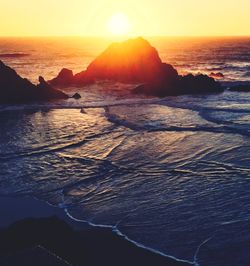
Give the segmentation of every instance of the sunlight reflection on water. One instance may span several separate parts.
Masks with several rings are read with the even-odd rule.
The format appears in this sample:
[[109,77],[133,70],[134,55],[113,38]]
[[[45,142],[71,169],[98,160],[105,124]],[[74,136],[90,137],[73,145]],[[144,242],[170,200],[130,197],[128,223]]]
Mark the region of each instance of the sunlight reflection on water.
[[[0,194],[32,195],[58,206],[67,206],[71,215],[78,219],[85,219],[94,223],[110,225],[119,224],[119,229],[129,237],[141,243],[176,257],[192,261],[198,246],[205,240],[212,237],[199,251],[198,259],[206,265],[225,265],[225,257],[220,257],[221,253],[228,253],[228,245],[234,245],[242,250],[247,249],[250,233],[249,218],[249,179],[250,173],[249,162],[249,121],[245,118],[249,112],[248,107],[244,107],[245,97],[227,92],[220,96],[195,97],[187,96],[163,99],[158,104],[140,103],[100,108],[85,108],[84,114],[78,109],[56,109],[49,110],[5,111],[0,112],[1,129],[0,154],[1,173]],[[225,103],[233,98],[244,106],[237,112],[225,104],[221,111],[217,102],[222,99]],[[235,247],[234,256],[228,256],[227,265],[235,265],[239,249]],[[242,246],[242,241],[247,244]]]

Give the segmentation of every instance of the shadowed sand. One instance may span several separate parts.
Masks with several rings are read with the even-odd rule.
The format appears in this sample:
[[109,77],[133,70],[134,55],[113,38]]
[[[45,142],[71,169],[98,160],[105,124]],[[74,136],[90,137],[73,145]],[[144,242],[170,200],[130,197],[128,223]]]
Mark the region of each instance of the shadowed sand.
[[14,198],[0,197],[0,211],[1,215],[0,224],[0,236],[1,240],[0,247],[0,265],[5,266],[5,265],[18,266],[22,265],[29,266],[51,265],[55,266],[60,265],[80,265],[78,266],[113,265],[158,265],[173,266],[190,264],[182,262],[178,262],[170,258],[154,253],[142,248],[138,247],[127,241],[122,237],[115,234],[111,229],[101,228],[94,228],[85,223],[78,223],[70,219],[63,210],[48,205],[40,201],[30,198]]

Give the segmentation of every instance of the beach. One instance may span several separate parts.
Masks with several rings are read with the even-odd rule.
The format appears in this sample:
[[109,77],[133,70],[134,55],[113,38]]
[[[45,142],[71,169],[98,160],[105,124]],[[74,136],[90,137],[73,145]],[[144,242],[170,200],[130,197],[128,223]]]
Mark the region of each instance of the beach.
[[[78,239],[77,235],[86,235],[100,243],[98,254],[104,249],[111,258],[108,247],[124,259],[120,260],[130,264],[126,259],[132,259],[129,252],[135,252],[143,261],[160,260],[171,258],[173,263],[185,262],[203,266],[248,266],[250,238],[249,211],[250,205],[249,132],[250,96],[248,91],[230,90],[232,85],[249,84],[249,38],[150,38],[157,51],[139,37],[139,43],[146,43],[161,71],[164,67],[163,85],[167,85],[168,73],[173,73],[173,80],[180,80],[179,95],[167,94],[169,88],[163,86],[164,92],[161,96],[132,93],[137,85],[118,81],[100,80],[90,84],[88,78],[96,76],[99,62],[89,73],[83,72],[81,76],[83,84],[76,87],[77,75],[73,76],[86,68],[89,64],[106,46],[108,42],[85,38],[2,38],[0,45],[2,69],[11,72],[15,84],[16,79],[23,85],[23,77],[32,81],[31,91],[50,87],[46,82],[56,77],[65,66],[73,84],[59,88],[70,97],[44,101],[36,99],[32,101],[0,105],[0,175],[1,215],[0,224],[2,228],[17,222],[18,230],[32,236],[29,232],[38,225],[53,236],[53,223],[63,228],[72,236],[71,241],[62,238],[60,243],[65,243],[62,254],[69,254],[73,250],[80,251],[74,241],[86,246],[84,236]],[[44,250],[44,245],[34,247],[31,240],[27,253],[31,249],[41,257],[48,257],[47,253],[62,257],[57,245]],[[212,81],[212,87],[224,85],[221,89],[207,93],[211,87],[203,88]],[[131,78],[129,69],[123,77],[117,72],[115,78]],[[73,264],[73,257],[67,256],[62,260]],[[144,78],[139,67],[137,77]],[[71,98],[76,92],[81,96],[77,99]],[[190,86],[189,94],[185,94],[186,85]],[[196,93],[191,94],[194,83]],[[2,92],[9,92],[3,85]],[[6,66],[16,69],[17,74]],[[171,63],[173,67],[166,64],[161,62]],[[55,237],[48,242],[54,243]],[[207,74],[196,76],[200,72]],[[207,75],[216,77],[216,81]],[[112,75],[112,71],[105,74]],[[58,232],[63,237],[67,236]]]
[[1,221],[0,228],[1,243],[0,248],[0,264],[4,266],[9,265],[13,266],[18,265],[23,265],[27,266],[36,265],[63,265],[98,265],[102,264],[107,265],[162,265],[176,266],[180,265],[191,265],[186,263],[178,262],[174,260],[152,252],[137,246],[129,242],[122,237],[115,234],[111,229],[103,228],[94,228],[85,223],[78,223],[73,221],[67,216],[63,210],[50,206],[45,203],[32,198],[18,198],[0,197],[0,204]]

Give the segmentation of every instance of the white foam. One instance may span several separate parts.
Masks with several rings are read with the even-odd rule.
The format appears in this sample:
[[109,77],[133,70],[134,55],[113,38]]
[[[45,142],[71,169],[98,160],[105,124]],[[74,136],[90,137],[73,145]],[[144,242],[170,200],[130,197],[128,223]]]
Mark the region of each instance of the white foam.
[[65,212],[68,216],[68,217],[77,222],[87,223],[89,225],[93,227],[103,228],[110,229],[115,233],[128,241],[138,247],[149,251],[156,254],[172,259],[179,262],[187,263],[191,265],[200,266],[196,264],[194,263],[196,262],[191,262],[187,260],[181,259],[178,258],[164,253],[160,251],[153,248],[148,247],[144,245],[133,240],[124,234],[119,230],[117,226],[100,224],[95,223],[85,220],[78,219],[72,216],[69,212],[67,208],[64,208]]

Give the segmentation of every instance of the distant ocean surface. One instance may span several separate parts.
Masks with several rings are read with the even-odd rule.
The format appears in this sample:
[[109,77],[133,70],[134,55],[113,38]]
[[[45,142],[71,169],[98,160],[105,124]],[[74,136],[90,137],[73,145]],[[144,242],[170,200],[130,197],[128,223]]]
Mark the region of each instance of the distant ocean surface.
[[[76,73],[81,71],[87,67],[90,62],[110,44],[114,40],[101,38],[69,38],[5,38],[0,38],[0,60],[4,61],[14,68],[22,75],[34,81],[37,81],[37,77],[41,75],[48,79],[54,78],[63,67],[71,69]],[[176,67],[180,74],[193,73],[195,74],[200,72],[207,74],[220,72],[224,74],[224,80],[229,81],[235,81],[239,80],[250,81],[250,37],[233,38],[186,38],[157,37],[148,39],[154,47],[156,47],[163,61],[171,64]]]
[[[132,241],[166,255],[202,266],[250,266],[250,94],[226,91],[217,95],[206,95],[167,97],[163,99],[134,96],[128,92],[134,85],[104,82],[82,88],[66,88],[67,93],[72,94],[78,91],[83,97],[78,101],[73,99],[57,101],[53,103],[40,103],[14,106],[0,105],[0,195],[19,196],[30,195],[66,210],[70,218],[102,226],[109,226]],[[0,60],[14,68],[21,75],[35,82],[40,74],[47,80],[56,76],[63,67],[72,69],[75,73],[85,69],[90,62],[109,45],[110,40],[93,38],[0,38]],[[163,61],[173,64],[180,73],[224,73],[223,81],[229,82],[250,81],[250,38],[148,38],[152,45],[156,47]]]

